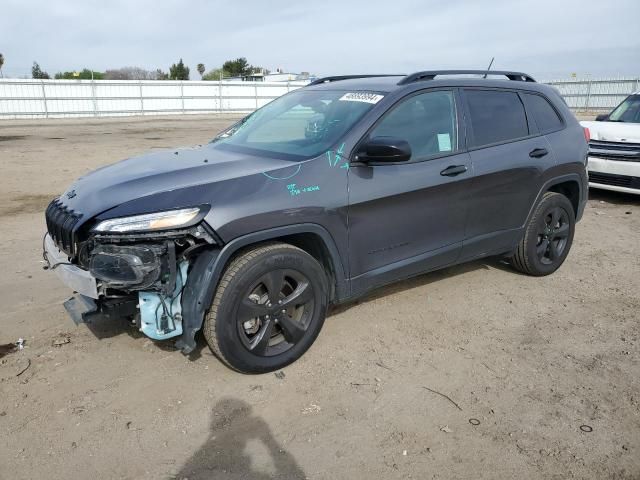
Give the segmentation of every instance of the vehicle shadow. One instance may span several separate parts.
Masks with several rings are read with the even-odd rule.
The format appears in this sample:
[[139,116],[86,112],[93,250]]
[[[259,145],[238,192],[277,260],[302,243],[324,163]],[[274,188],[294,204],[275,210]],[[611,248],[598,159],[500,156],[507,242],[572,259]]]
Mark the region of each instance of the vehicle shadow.
[[103,315],[97,315],[88,322],[84,324],[98,340],[103,340],[126,334],[135,339],[145,339],[149,340],[160,350],[171,352],[178,350],[174,341],[158,341],[151,339],[139,331],[138,327],[128,319],[123,318],[111,317]]
[[590,188],[589,191],[589,200],[602,201],[613,204],[618,205],[640,206],[640,195],[636,195],[628,193]]
[[422,274],[402,281],[377,288],[364,296],[354,301],[331,307],[327,317],[340,314],[356,306],[370,302],[389,296],[401,293],[405,291],[429,285],[429,284],[481,269],[488,270],[495,268],[508,271],[517,275],[519,272],[512,268],[504,259],[496,257],[491,257],[479,260],[461,264]]
[[292,455],[283,449],[273,436],[270,427],[262,418],[252,413],[252,407],[244,401],[230,397],[220,399],[213,409],[209,437],[196,453],[184,464],[174,478],[194,480],[199,479],[292,479],[305,479],[305,474]]
[[141,338],[145,336],[134,327],[130,321],[124,318],[116,318],[103,315],[96,315],[88,322],[83,324],[88,328],[97,339],[102,340],[118,336],[124,334],[128,334],[134,338]]

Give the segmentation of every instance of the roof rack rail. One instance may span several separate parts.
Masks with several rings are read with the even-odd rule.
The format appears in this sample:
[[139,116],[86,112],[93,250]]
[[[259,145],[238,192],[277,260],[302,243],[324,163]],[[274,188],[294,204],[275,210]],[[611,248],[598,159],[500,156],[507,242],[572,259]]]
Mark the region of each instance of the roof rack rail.
[[527,74],[521,72],[503,71],[473,70],[436,70],[432,71],[424,71],[413,73],[404,77],[397,85],[404,85],[418,81],[429,80],[433,80],[436,76],[451,75],[463,75],[468,74],[483,75],[485,79],[487,75],[496,76],[494,75],[504,76],[513,81],[536,82],[534,78]]
[[330,76],[319,78],[313,81],[306,86],[319,85],[317,84],[328,83],[343,80],[363,78],[383,77],[398,76],[404,76],[404,74],[363,74],[359,75],[348,75]]

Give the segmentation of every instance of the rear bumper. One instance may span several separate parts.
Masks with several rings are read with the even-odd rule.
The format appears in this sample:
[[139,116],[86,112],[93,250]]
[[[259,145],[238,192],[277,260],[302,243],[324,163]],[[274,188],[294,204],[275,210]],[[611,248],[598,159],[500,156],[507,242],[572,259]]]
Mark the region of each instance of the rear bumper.
[[621,192],[636,194],[640,194],[640,162],[626,161],[619,161],[599,158],[590,156],[588,164],[589,184],[591,187]]
[[84,296],[95,299],[99,298],[96,279],[90,272],[75,265],[69,264],[69,259],[67,255],[58,248],[48,233],[44,240],[44,255],[48,262],[50,268],[66,286]]

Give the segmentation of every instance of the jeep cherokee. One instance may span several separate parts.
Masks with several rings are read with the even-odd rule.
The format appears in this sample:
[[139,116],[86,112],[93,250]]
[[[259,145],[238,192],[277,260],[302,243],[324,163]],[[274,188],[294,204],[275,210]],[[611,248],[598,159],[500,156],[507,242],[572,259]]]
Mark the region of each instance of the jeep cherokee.
[[323,324],[328,305],[349,301],[377,287],[418,274],[488,256],[505,256],[517,270],[536,276],[553,273],[566,258],[587,199],[587,135],[554,88],[538,84],[527,73],[467,71],[422,71],[409,75],[365,75],[322,78],[277,99],[239,121],[205,146],[152,153],[106,166],[79,179],[46,209],[47,233],[44,238],[44,257],[49,267],[77,294],[64,303],[75,323],[90,321],[94,315],[129,318],[145,334],[155,340],[173,339],[186,355],[195,349],[195,333],[201,329],[215,356],[235,370],[250,373],[274,371],[296,360],[312,345]]

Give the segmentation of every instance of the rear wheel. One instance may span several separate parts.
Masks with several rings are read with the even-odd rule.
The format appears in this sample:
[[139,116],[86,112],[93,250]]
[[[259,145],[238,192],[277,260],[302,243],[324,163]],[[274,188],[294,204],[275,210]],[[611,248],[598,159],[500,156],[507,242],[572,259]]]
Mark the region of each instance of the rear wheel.
[[253,248],[238,255],[229,265],[223,275],[204,323],[204,333],[209,346],[217,357],[232,368],[245,373],[261,373],[276,370],[290,364],[304,354],[314,341],[323,325],[327,306],[327,288],[326,275],[318,262],[304,251],[288,244],[272,243]]
[[561,266],[568,254],[573,240],[575,228],[575,216],[572,204],[564,195],[553,192],[546,192],[526,226],[525,233],[517,248],[516,252],[510,259],[511,264],[517,269],[530,275],[541,276],[551,274]]

